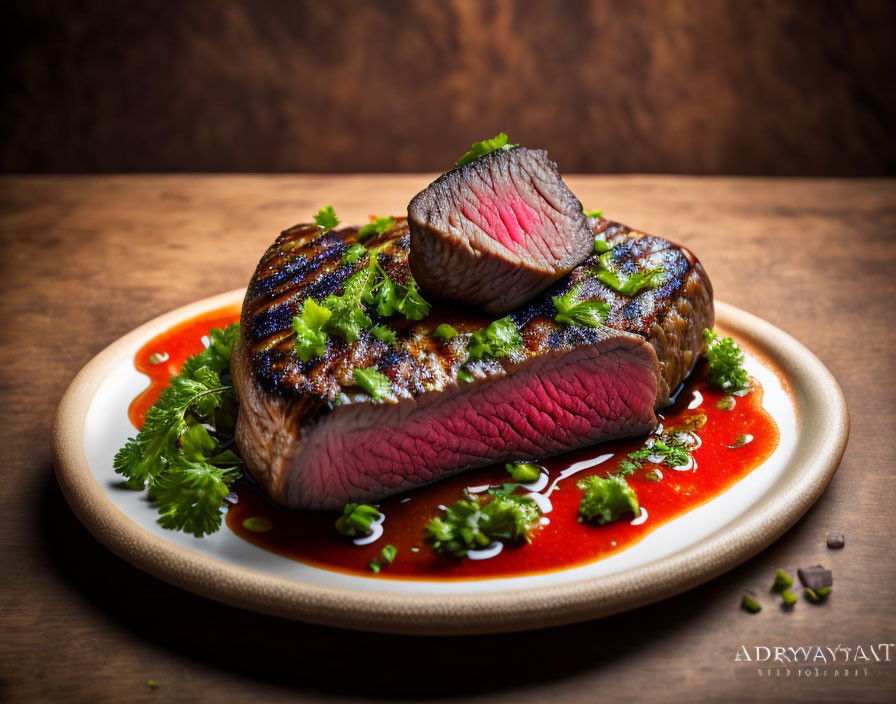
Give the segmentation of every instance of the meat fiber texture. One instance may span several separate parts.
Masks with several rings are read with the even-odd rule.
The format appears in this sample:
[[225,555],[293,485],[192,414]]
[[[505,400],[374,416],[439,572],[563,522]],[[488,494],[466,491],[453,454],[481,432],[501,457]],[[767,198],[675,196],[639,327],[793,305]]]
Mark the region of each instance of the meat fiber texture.
[[[240,402],[236,438],[247,469],[275,502],[293,508],[338,509],[348,502],[373,502],[466,469],[506,461],[535,459],[607,440],[649,433],[656,425],[655,409],[664,405],[695,364],[702,348],[701,330],[713,324],[712,288],[700,264],[686,249],[607,221],[591,220],[591,227],[610,242],[619,269],[664,266],[665,283],[631,298],[617,294],[590,274],[597,260],[590,258],[550,289],[510,315],[524,343],[503,359],[467,360],[468,335],[493,321],[467,306],[437,307],[422,321],[371,318],[396,332],[395,344],[384,343],[366,331],[351,345],[332,335],[326,354],[303,363],[295,352],[291,322],[309,297],[319,301],[334,291],[365,263],[342,264],[342,255],[355,240],[358,230],[325,231],[315,226],[299,225],[283,233],[262,259],[246,294],[232,370]],[[581,328],[555,323],[552,297],[580,284],[584,299],[606,301],[611,307],[605,327]],[[392,230],[364,243],[379,251],[379,260],[393,281],[410,282],[408,224],[400,219]],[[372,366],[389,378],[395,396],[379,401],[352,386],[353,370]],[[450,324],[460,333],[449,341],[431,335],[441,322]],[[462,365],[472,374],[473,382],[457,380]]]
[[474,304],[493,314],[502,314],[521,305],[571,271],[590,255],[593,240],[581,204],[561,179],[557,166],[544,151],[517,147],[509,150],[498,150],[442,176],[414,198],[407,209],[411,235],[410,265],[413,275],[424,291],[441,297]]

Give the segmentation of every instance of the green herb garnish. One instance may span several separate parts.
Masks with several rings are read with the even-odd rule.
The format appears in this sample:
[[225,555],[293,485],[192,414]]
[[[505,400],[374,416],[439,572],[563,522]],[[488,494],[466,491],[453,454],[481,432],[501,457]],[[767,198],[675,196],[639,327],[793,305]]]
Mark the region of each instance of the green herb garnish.
[[733,410],[736,404],[736,401],[734,397],[730,395],[727,395],[717,402],[716,406],[718,409],[728,411]]
[[302,312],[299,316],[293,317],[292,326],[296,333],[295,348],[302,362],[308,362],[311,358],[323,355],[327,348],[328,334],[322,330],[333,314],[331,310],[318,304],[313,299],[305,299]]
[[492,322],[487,328],[475,331],[469,340],[468,351],[471,359],[482,359],[487,358],[496,359],[508,355],[522,344],[522,338],[512,317],[508,316]]
[[755,600],[748,595],[744,595],[741,603],[741,607],[746,611],[752,614],[758,613],[762,608],[760,604]]
[[535,482],[540,477],[540,468],[537,464],[521,462],[515,463],[506,463],[505,468],[514,480],[518,482],[528,483]]
[[457,374],[458,381],[466,383],[471,383],[476,379],[471,372],[464,368],[459,368]]
[[585,217],[594,218],[603,218],[603,209],[594,209],[589,211],[584,211]]
[[792,577],[782,570],[778,569],[775,576],[773,586],[771,588],[773,592],[782,593],[792,587],[793,583]]
[[477,495],[471,495],[465,499],[459,500],[446,509],[444,517],[433,518],[424,529],[424,539],[432,545],[433,550],[459,558],[466,556],[469,550],[482,549],[494,541],[514,542],[521,540],[531,541],[531,533],[541,513],[536,503],[530,498],[522,496],[488,496],[485,501]]
[[793,606],[797,602],[799,598],[797,594],[791,591],[785,591],[781,593],[782,600],[785,606]]
[[457,330],[449,324],[443,323],[436,328],[433,333],[434,337],[446,340],[450,340],[457,336],[458,334]]
[[574,326],[587,327],[598,327],[604,322],[610,310],[610,305],[603,301],[582,301],[581,296],[582,284],[578,284],[562,295],[553,297],[553,302],[557,311],[555,318],[556,322]]
[[429,313],[431,306],[419,293],[415,281],[411,280],[407,286],[397,283],[390,278],[379,262],[378,256],[374,254],[371,258],[369,266],[370,274],[369,282],[363,293],[363,299],[365,303],[376,306],[377,314],[386,317],[399,313],[412,320],[420,320],[426,317]]
[[354,383],[365,391],[376,400],[380,400],[392,394],[391,382],[388,378],[373,367],[358,369],[354,369]]
[[328,229],[335,228],[340,222],[336,215],[332,205],[328,205],[321,209],[314,217],[315,223],[320,227]]
[[819,603],[825,600],[831,592],[831,587],[824,587],[815,590],[808,588],[804,588],[805,595],[808,600],[813,603]]
[[242,526],[248,530],[255,533],[262,533],[267,532],[273,529],[273,524],[271,520],[262,516],[254,516],[246,519],[242,522]]
[[371,334],[377,339],[387,344],[393,345],[396,341],[396,336],[393,330],[380,325],[372,327]]
[[602,239],[598,236],[594,239],[594,246],[593,251],[598,254],[602,254],[610,251],[610,247],[606,240]]
[[224,330],[214,329],[209,333],[210,345],[206,350],[187,359],[178,375],[173,377],[156,402],[147,412],[143,427],[115,456],[113,466],[116,472],[126,478],[126,486],[133,489],[149,488],[150,498],[160,513],[158,521],[165,528],[185,531],[198,537],[217,531],[221,526],[223,498],[228,494],[230,484],[240,475],[240,458],[231,451],[224,451],[202,425],[215,423],[216,415],[232,417],[235,413],[236,397],[229,375],[230,355],[239,333],[239,326],[234,324]]
[[330,294],[320,304],[333,313],[325,323],[324,330],[329,333],[334,334],[351,343],[356,341],[363,330],[371,325],[371,320],[362,307],[362,298],[370,282],[372,275],[369,267],[365,267],[346,279],[343,285],[343,291],[342,295]]
[[357,234],[357,242],[363,242],[372,237],[379,234],[383,234],[394,226],[396,220],[391,216],[377,218],[372,222],[361,227]]
[[367,248],[362,244],[355,242],[344,253],[341,260],[342,264],[354,264],[360,261],[367,253]]
[[389,544],[384,546],[378,558],[369,563],[369,568],[375,573],[379,573],[383,567],[384,568],[393,563],[397,553],[397,548],[393,545]]
[[731,337],[720,338],[715,332],[704,328],[703,333],[706,344],[706,357],[708,364],[708,373],[709,381],[725,391],[735,393],[748,391],[750,387],[748,375],[743,368],[744,356],[743,352]]
[[377,508],[365,504],[349,503],[344,508],[343,515],[339,517],[335,523],[336,530],[343,535],[350,537],[354,537],[366,535],[370,533],[372,524],[380,518],[380,513]]
[[[628,275],[623,275],[617,270],[614,260],[613,251],[607,247],[598,259],[598,267],[593,273],[600,281],[620,294],[631,298],[643,290],[654,288],[664,282],[665,278],[664,268],[659,267],[643,272],[638,272]],[[595,250],[599,246],[595,239]]]
[[492,152],[499,150],[508,150],[520,144],[509,144],[508,136],[502,132],[495,137],[472,144],[469,150],[456,162],[455,166],[460,167],[478,159]]
[[577,488],[584,490],[584,495],[581,500],[578,514],[580,522],[592,522],[601,525],[619,520],[625,514],[632,513],[637,517],[641,511],[635,494],[623,476],[611,475],[604,477],[593,475],[577,482]]

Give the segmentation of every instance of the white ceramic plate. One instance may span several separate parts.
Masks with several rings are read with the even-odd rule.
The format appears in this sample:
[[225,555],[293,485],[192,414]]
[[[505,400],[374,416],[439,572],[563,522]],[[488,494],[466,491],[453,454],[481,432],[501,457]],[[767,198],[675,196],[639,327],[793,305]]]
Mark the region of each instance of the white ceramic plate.
[[539,575],[454,582],[363,577],[322,569],[284,558],[247,543],[224,527],[219,533],[200,539],[160,528],[144,494],[119,488],[121,479],[112,469],[113,455],[135,431],[127,417],[128,404],[147,386],[147,379],[132,364],[137,350],[151,338],[186,318],[241,301],[244,291],[238,290],[189,305],[149,322],[111,345],[84,368],[64,396],[57,414],[54,442],[57,475],[67,499],[90,531],[116,553],[154,575],[211,598],[265,612],[332,625],[394,632],[439,633],[489,632],[546,626],[605,615],[661,599],[706,581],[755,554],[785,532],[818,498],[838,466],[848,435],[848,414],[839,386],[824,366],[803,346],[770,324],[726,304],[716,302],[717,328],[736,337],[747,351],[747,369],[765,389],[764,404],[780,426],[781,445],[766,462],[718,497],[650,533],[644,540],[617,554],[587,565]]

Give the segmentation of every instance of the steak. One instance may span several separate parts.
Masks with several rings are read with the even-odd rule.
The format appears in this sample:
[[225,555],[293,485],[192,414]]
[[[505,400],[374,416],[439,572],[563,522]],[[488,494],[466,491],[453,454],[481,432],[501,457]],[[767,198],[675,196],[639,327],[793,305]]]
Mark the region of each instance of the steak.
[[591,253],[593,241],[581,204],[561,179],[556,164],[549,159],[545,151],[517,148],[498,150],[445,174],[417,195],[409,204],[408,213],[411,237],[410,262],[412,274],[426,293],[482,306],[486,312],[502,314],[521,305],[568,273]]
[[[714,325],[711,285],[692,253],[669,242],[604,220],[592,220],[593,230],[607,238],[619,271],[664,266],[664,283],[630,298],[617,294],[589,273],[597,260],[593,256],[552,287],[509,316],[522,335],[522,345],[503,358],[468,361],[468,335],[494,320],[466,307],[434,307],[422,321],[378,317],[375,309],[366,309],[372,320],[395,331],[395,343],[383,342],[366,330],[351,344],[331,335],[324,355],[302,362],[296,352],[291,322],[309,297],[318,301],[341,290],[345,280],[366,263],[344,264],[341,256],[356,239],[357,229],[326,231],[313,225],[299,225],[284,232],[264,255],[250,283],[242,309],[240,337],[232,359],[232,372],[240,404],[235,438],[248,470],[275,502],[292,508],[335,509],[349,502],[372,502],[466,469],[498,462],[532,459],[615,438],[649,433],[657,423],[654,410],[664,405],[695,364],[702,349],[702,329]],[[399,219],[391,230],[365,242],[393,282],[410,284],[408,222]],[[555,323],[552,297],[565,292],[577,285],[584,300],[605,300],[611,308],[604,327],[576,327]],[[394,396],[379,402],[353,386],[353,370],[373,366],[390,380]],[[448,341],[431,335],[440,323],[449,323],[460,333]]]

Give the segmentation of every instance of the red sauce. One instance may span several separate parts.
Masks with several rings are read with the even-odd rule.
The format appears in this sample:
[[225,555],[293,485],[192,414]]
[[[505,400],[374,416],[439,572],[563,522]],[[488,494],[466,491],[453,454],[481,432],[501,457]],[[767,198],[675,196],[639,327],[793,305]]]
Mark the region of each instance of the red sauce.
[[[423,527],[431,518],[441,514],[439,504],[448,505],[461,498],[463,488],[512,481],[502,465],[462,473],[438,483],[384,500],[379,506],[385,517],[382,537],[371,545],[357,546],[336,531],[333,524],[338,515],[331,512],[289,511],[274,506],[249,484],[237,483],[238,503],[227,511],[226,524],[236,535],[261,548],[295,560],[327,569],[370,576],[369,563],[378,557],[383,546],[393,544],[398,550],[394,563],[379,573],[378,578],[472,579],[513,576],[559,570],[598,560],[633,546],[657,528],[718,496],[761,464],[774,452],[780,438],[776,422],[762,407],[763,390],[758,385],[745,397],[737,398],[734,409],[726,411],[716,407],[724,395],[708,385],[702,364],[687,382],[674,405],[663,412],[665,428],[681,426],[691,415],[706,414],[707,422],[697,433],[703,442],[692,454],[697,466],[694,471],[677,471],[664,465],[647,464],[627,479],[649,516],[645,524],[631,525],[629,518],[602,527],[577,522],[577,511],[582,494],[575,482],[587,476],[615,471],[627,454],[643,446],[645,437],[606,443],[541,461],[553,479],[570,465],[612,452],[612,459],[559,481],[551,495],[552,511],[545,515],[551,522],[534,530],[531,544],[507,545],[498,556],[484,560],[456,559],[436,554],[422,541]],[[153,340],[137,353],[136,368],[150,375],[154,382],[130,407],[131,418],[138,427],[143,415],[188,355],[202,350],[201,335],[238,319],[238,311],[218,310],[183,323]],[[274,527],[263,533],[248,531],[242,523],[252,517],[266,517]],[[170,357],[166,364],[150,365],[147,359],[155,352],[168,352]],[[696,390],[704,396],[699,409],[687,410]],[[736,437],[749,434],[753,440],[732,450]],[[664,478],[651,482],[646,475],[658,467]]]
[[[137,351],[135,358],[135,368],[150,378],[150,386],[133,400],[129,407],[129,420],[138,429],[143,426],[146,412],[156,401],[161,393],[167,386],[171,377],[178,374],[183,364],[188,357],[200,352],[205,348],[201,338],[214,328],[224,328],[230,324],[239,322],[240,308],[237,304],[205,313],[201,315],[184,321],[153,338]],[[166,361],[154,363],[154,354]]]

